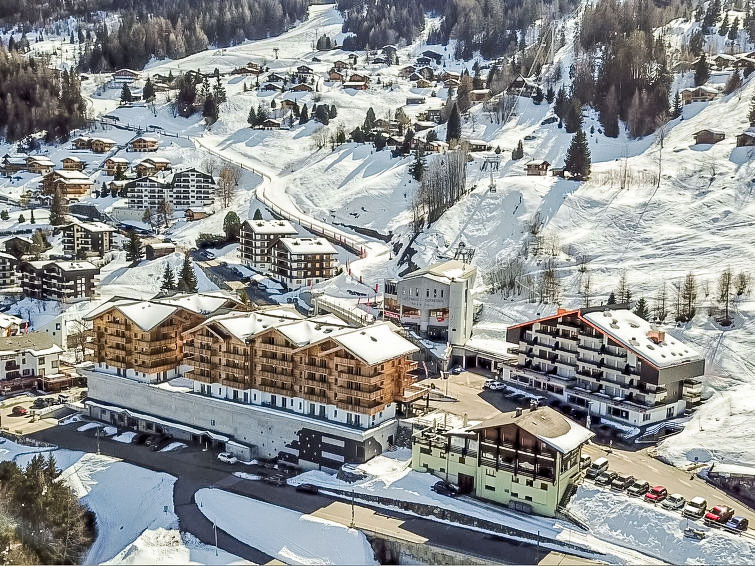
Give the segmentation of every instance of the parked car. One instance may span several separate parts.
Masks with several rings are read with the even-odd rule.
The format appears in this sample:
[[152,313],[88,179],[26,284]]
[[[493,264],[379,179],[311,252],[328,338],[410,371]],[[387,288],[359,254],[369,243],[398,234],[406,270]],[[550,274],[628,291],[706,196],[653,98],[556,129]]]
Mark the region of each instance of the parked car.
[[635,478],[631,475],[619,475],[612,481],[611,485],[611,489],[617,491],[624,491],[635,483]]
[[173,441],[173,437],[166,435],[159,440],[159,441],[154,443],[151,447],[151,451],[157,451],[161,450],[167,446]]
[[306,483],[303,484],[296,485],[295,491],[312,494],[319,494],[319,488],[317,485]]
[[234,464],[238,462],[237,458],[232,455],[231,453],[227,452],[222,452],[218,454],[217,459],[222,462],[229,464]]
[[686,503],[686,499],[681,495],[676,493],[670,495],[663,500],[661,504],[663,508],[670,510],[678,510],[684,507]]
[[645,501],[650,502],[656,504],[661,502],[667,498],[668,494],[666,488],[662,486],[655,486],[646,493],[644,497]]
[[627,490],[628,495],[637,497],[645,495],[649,491],[650,487],[649,482],[645,481],[635,481]]
[[157,434],[150,434],[145,440],[144,444],[148,447],[152,446],[159,439],[161,435]]
[[724,528],[729,531],[739,534],[746,532],[750,523],[746,517],[736,516],[724,524]]
[[588,455],[581,455],[580,458],[580,470],[588,468],[591,464],[592,460],[590,456]]
[[590,479],[594,479],[604,472],[608,470],[609,464],[607,458],[601,457],[594,461],[586,471],[586,477]]
[[12,415],[15,416],[25,416],[28,412],[26,408],[19,405],[17,405],[12,408]]
[[134,444],[138,445],[140,444],[144,444],[150,435],[148,433],[144,432],[139,432],[132,438],[131,443]]
[[148,439],[146,444],[153,450],[151,451],[157,451],[159,448],[165,441],[170,439],[169,435],[162,434],[158,434],[160,435],[155,435]]
[[458,375],[462,373],[464,371],[463,367],[457,365],[450,370],[450,373],[454,375]]
[[697,519],[701,518],[705,514],[707,506],[707,502],[704,498],[700,497],[694,497],[693,499],[689,500],[683,508],[682,514],[686,517]]
[[503,382],[496,380],[490,379],[485,381],[484,387],[491,390],[505,390],[506,386]]
[[437,493],[444,496],[454,497],[458,495],[458,488],[452,484],[448,482],[444,481],[440,481],[433,485],[431,489]]
[[707,525],[714,526],[719,526],[724,525],[732,519],[734,515],[734,509],[724,505],[717,505],[705,514],[704,521]]
[[599,475],[594,481],[596,485],[600,485],[607,486],[611,485],[613,481],[618,476],[618,472],[607,470]]
[[264,478],[264,481],[273,485],[277,487],[284,487],[287,483],[286,478],[279,474],[268,476]]
[[47,403],[45,398],[40,397],[35,399],[32,408],[37,409],[39,409],[47,407]]

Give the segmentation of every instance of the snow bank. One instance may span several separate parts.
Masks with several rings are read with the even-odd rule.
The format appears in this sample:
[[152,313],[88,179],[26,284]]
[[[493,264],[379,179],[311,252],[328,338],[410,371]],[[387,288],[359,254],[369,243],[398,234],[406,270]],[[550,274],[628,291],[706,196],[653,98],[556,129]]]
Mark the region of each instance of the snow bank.
[[93,429],[98,428],[101,426],[99,423],[90,422],[85,424],[78,427],[76,431],[83,432]]
[[196,501],[207,518],[235,538],[288,564],[376,564],[372,549],[366,538],[360,531],[329,521],[219,490],[206,488],[198,491],[195,496]]
[[214,548],[203,544],[190,534],[160,528],[152,530],[146,530],[133,542],[105,564],[122,564],[126,565],[155,564],[173,564],[177,565],[186,564],[248,564],[250,563],[234,555],[219,549],[216,556]]
[[674,564],[755,564],[755,543],[750,539],[729,534],[719,529],[708,528],[699,523],[694,523],[695,528],[704,530],[707,536],[701,541],[685,538],[682,532],[689,522],[677,512],[668,511],[623,494],[618,494],[583,483],[566,508],[587,523],[595,536],[613,542],[622,542],[628,546],[636,548]]
[[123,443],[131,443],[133,439],[137,433],[132,431],[126,431],[114,437],[113,436],[113,440]]

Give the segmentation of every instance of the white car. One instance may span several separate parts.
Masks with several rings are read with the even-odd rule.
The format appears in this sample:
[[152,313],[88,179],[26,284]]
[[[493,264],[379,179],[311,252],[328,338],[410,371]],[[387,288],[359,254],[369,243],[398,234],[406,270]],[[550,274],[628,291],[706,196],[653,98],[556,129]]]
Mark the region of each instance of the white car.
[[230,453],[226,452],[221,452],[223,453],[219,453],[217,457],[219,461],[229,464],[234,464],[238,462],[237,458],[235,457]]
[[661,502],[661,506],[666,509],[675,510],[681,509],[685,506],[686,502],[685,498],[681,495],[676,493],[670,495],[664,500]]
[[492,390],[504,390],[506,386],[504,383],[497,380],[491,379],[487,379],[484,384],[484,388]]

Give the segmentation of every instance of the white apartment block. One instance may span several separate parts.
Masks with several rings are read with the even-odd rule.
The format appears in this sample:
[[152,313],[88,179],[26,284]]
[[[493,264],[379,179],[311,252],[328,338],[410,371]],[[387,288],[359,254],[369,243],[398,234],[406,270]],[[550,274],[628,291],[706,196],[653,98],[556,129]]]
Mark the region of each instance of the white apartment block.
[[156,211],[163,199],[170,204],[174,210],[185,210],[189,208],[202,208],[214,205],[216,185],[212,176],[192,168],[169,175],[157,175],[141,177],[127,183],[128,199],[128,207],[141,210],[151,209]]
[[297,231],[290,222],[283,220],[248,220],[242,224],[240,236],[240,251],[243,263],[261,271],[270,271],[275,262],[275,245],[282,237],[297,236]]
[[0,337],[0,394],[7,394],[11,392],[36,387],[38,380],[42,378],[51,379],[62,375],[59,371],[59,356],[63,349],[54,344],[51,337],[44,333],[32,332],[27,334]]

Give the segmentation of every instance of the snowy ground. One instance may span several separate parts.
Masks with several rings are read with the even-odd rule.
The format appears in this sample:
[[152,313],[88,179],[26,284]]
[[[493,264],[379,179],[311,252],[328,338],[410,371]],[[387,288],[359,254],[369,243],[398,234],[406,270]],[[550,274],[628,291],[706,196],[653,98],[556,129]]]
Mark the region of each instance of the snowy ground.
[[[83,503],[95,513],[97,518],[97,538],[84,560],[84,564],[155,564],[159,563],[180,564],[188,563],[205,564],[244,563],[241,559],[226,552],[215,558],[214,548],[207,547],[189,535],[178,533],[178,521],[173,508],[173,489],[175,478],[167,474],[152,471],[104,456],[67,450],[53,450],[52,454],[62,472],[61,478],[69,484]],[[49,455],[50,449],[25,447],[7,440],[0,445],[0,460],[12,460],[24,467],[36,454]]]
[[624,545],[622,540],[600,540],[574,527],[565,521],[516,513],[499,506],[490,505],[465,497],[452,499],[435,493],[431,488],[438,480],[437,476],[412,470],[410,466],[411,452],[406,449],[399,449],[374,458],[358,467],[368,477],[353,483],[348,483],[322,471],[309,471],[290,479],[288,484],[295,485],[309,483],[321,486],[325,491],[329,488],[401,501],[407,501],[447,509],[502,524],[531,533],[540,533],[542,539],[578,543],[602,555],[601,559],[615,564],[647,563],[656,559],[634,551],[632,545]]
[[376,564],[372,548],[362,532],[336,523],[216,489],[201,489],[194,495],[202,512],[221,529],[237,539],[274,557],[287,564]]
[[[689,522],[678,512],[668,511],[644,502],[639,498],[633,498],[588,484],[582,484],[569,504],[568,509],[583,520],[588,525],[595,536],[613,542],[620,542],[628,547],[641,548],[644,552],[674,564],[751,564],[755,562],[755,540],[728,533],[722,530],[703,526],[701,522]],[[706,538],[699,540],[684,537],[683,531],[689,525],[706,532]]]

